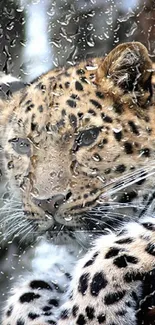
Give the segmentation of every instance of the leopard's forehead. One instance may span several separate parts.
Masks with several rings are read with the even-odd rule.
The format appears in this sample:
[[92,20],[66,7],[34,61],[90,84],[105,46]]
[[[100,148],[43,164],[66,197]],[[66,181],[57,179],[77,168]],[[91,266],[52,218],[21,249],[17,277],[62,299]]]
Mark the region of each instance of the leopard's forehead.
[[[108,89],[106,84],[101,88],[96,81],[96,71],[98,68],[97,58],[62,71],[52,71],[35,81],[20,94],[19,101],[16,112],[16,121],[17,128],[22,129],[23,127],[27,135],[35,136],[44,130],[48,132],[54,133],[58,132],[62,133],[67,132],[73,132],[78,129],[88,128],[92,126],[102,126],[104,122],[106,128],[113,121],[109,115],[113,108],[116,113],[120,115],[122,111],[122,105],[117,98],[119,94],[115,93],[109,94],[107,90]],[[103,113],[104,107],[105,109],[105,113]],[[113,99],[117,96],[116,100]]]

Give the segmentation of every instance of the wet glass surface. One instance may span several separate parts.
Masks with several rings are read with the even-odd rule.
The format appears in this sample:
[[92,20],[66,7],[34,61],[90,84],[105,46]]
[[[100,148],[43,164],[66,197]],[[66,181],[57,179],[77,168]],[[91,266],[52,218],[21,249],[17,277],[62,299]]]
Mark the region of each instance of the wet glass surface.
[[[151,59],[155,62],[155,44],[154,40],[155,32],[155,4],[153,0],[140,1],[136,0],[129,1],[105,0],[94,0],[88,1],[80,0],[68,1],[58,0],[52,1],[44,0],[21,0],[21,2],[10,0],[0,0],[0,7],[0,78],[4,74],[10,74],[26,83],[30,81],[52,68],[66,65],[71,66],[77,62],[86,58],[105,55],[117,45],[120,43],[130,41],[140,41],[147,47]],[[19,277],[25,269],[28,270],[35,269],[38,265],[42,263],[44,249],[47,256],[51,247],[44,241],[42,245],[43,249],[39,257],[34,258],[34,248],[35,244],[31,237],[27,239],[28,228],[22,237],[15,234],[15,225],[11,223],[11,215],[9,187],[5,178],[4,168],[2,164],[3,156],[2,148],[0,146],[0,203],[1,211],[0,216],[1,220],[0,241],[0,293],[4,300],[7,289],[11,286],[15,278]],[[23,139],[16,139],[14,146],[16,146],[15,150],[25,153],[25,150],[29,150],[29,143],[23,143]],[[4,97],[9,95],[10,87],[0,80],[0,96]],[[11,93],[24,86],[24,84],[17,81],[11,80]],[[58,196],[55,202],[48,202],[48,209],[57,209],[55,203],[59,204],[64,198]],[[80,136],[80,141],[87,143],[93,140],[85,134]],[[6,232],[5,221],[9,215],[10,224]],[[71,216],[67,215],[65,221],[71,221]],[[94,161],[99,159],[99,156],[94,156]],[[70,193],[66,193],[69,199]],[[1,299],[1,303],[3,306],[3,299]],[[94,137],[92,130],[91,137]],[[49,177],[56,177],[54,174]],[[22,229],[23,224],[19,225]]]

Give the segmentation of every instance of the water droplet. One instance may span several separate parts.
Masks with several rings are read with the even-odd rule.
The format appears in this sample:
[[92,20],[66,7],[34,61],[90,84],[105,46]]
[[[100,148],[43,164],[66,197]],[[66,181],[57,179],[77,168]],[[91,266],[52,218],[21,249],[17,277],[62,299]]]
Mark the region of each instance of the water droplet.
[[87,39],[87,45],[90,47],[94,47],[95,45],[95,43],[92,37],[89,39]]
[[13,21],[11,22],[6,26],[7,30],[12,30],[14,27],[14,22]]
[[51,178],[54,178],[56,176],[56,172],[51,172],[50,175]]
[[52,220],[53,219],[52,215],[46,214],[45,213],[45,218],[49,220]]
[[87,67],[86,65],[86,69],[89,71],[98,69],[98,65],[97,64],[93,66],[88,65]]
[[87,13],[87,16],[92,17],[96,16],[95,15],[95,11],[91,10],[93,11]]
[[91,23],[87,26],[87,30],[91,31],[93,28],[94,27],[92,23]]
[[48,12],[47,10],[47,15],[50,15],[48,16],[53,17],[55,14],[55,8],[51,8]]
[[107,32],[104,32],[104,35],[106,39],[109,39],[109,34],[108,36]]
[[71,216],[67,216],[63,219],[65,219],[65,221],[69,222],[70,221],[74,218]]
[[117,20],[120,22],[125,22],[130,18],[134,16],[135,14],[131,9],[130,12],[129,12],[125,15],[121,17],[120,16]]
[[134,22],[131,27],[130,29],[126,34],[127,38],[128,37],[132,36],[137,29],[137,27],[138,27],[136,22]]
[[98,175],[97,178],[98,179],[102,182],[102,183],[106,181],[107,180],[103,177]]
[[92,157],[94,161],[99,162],[101,159],[99,155],[98,154],[94,154]]
[[106,20],[107,25],[112,25],[113,21],[113,17],[111,16],[107,18],[109,19]]
[[118,126],[117,128],[112,128],[112,130],[116,133],[120,133],[118,132],[122,131],[122,126]]

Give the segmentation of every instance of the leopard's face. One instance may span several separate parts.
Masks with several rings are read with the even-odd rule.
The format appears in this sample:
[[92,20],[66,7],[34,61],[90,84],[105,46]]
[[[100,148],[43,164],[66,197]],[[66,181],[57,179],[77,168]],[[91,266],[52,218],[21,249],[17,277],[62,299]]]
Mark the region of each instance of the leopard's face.
[[151,63],[143,46],[137,43],[130,43],[114,50],[106,59],[94,59],[63,71],[56,71],[48,73],[21,91],[7,104],[9,115],[6,119],[2,143],[5,156],[5,165],[8,178],[12,188],[20,198],[24,212],[28,219],[33,219],[42,227],[51,227],[56,222],[63,225],[76,226],[80,225],[83,214],[98,204],[98,199],[107,202],[111,199],[111,194],[115,193],[136,181],[136,177],[145,178],[147,172],[148,162],[152,162],[151,158],[154,154],[154,133],[151,123],[153,123],[153,110],[150,105],[150,85]]

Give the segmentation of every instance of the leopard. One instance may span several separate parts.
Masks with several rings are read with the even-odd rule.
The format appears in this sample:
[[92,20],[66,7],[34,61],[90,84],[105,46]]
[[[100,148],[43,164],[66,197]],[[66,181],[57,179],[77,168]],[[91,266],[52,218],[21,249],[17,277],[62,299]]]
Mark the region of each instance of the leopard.
[[155,113],[153,75],[154,69],[146,48],[140,42],[129,42],[118,45],[106,56],[93,58],[68,66],[49,71],[17,91],[0,100],[0,138],[3,169],[10,193],[9,210],[1,209],[3,227],[6,232],[12,222],[12,235],[18,231],[21,236],[32,234],[37,237],[46,235],[51,242],[51,270],[46,274],[42,272],[24,274],[9,292],[4,306],[2,324],[7,325],[119,325],[154,324],[155,288],[154,284],[155,270],[155,188],[155,165],[154,161],[155,151]]

